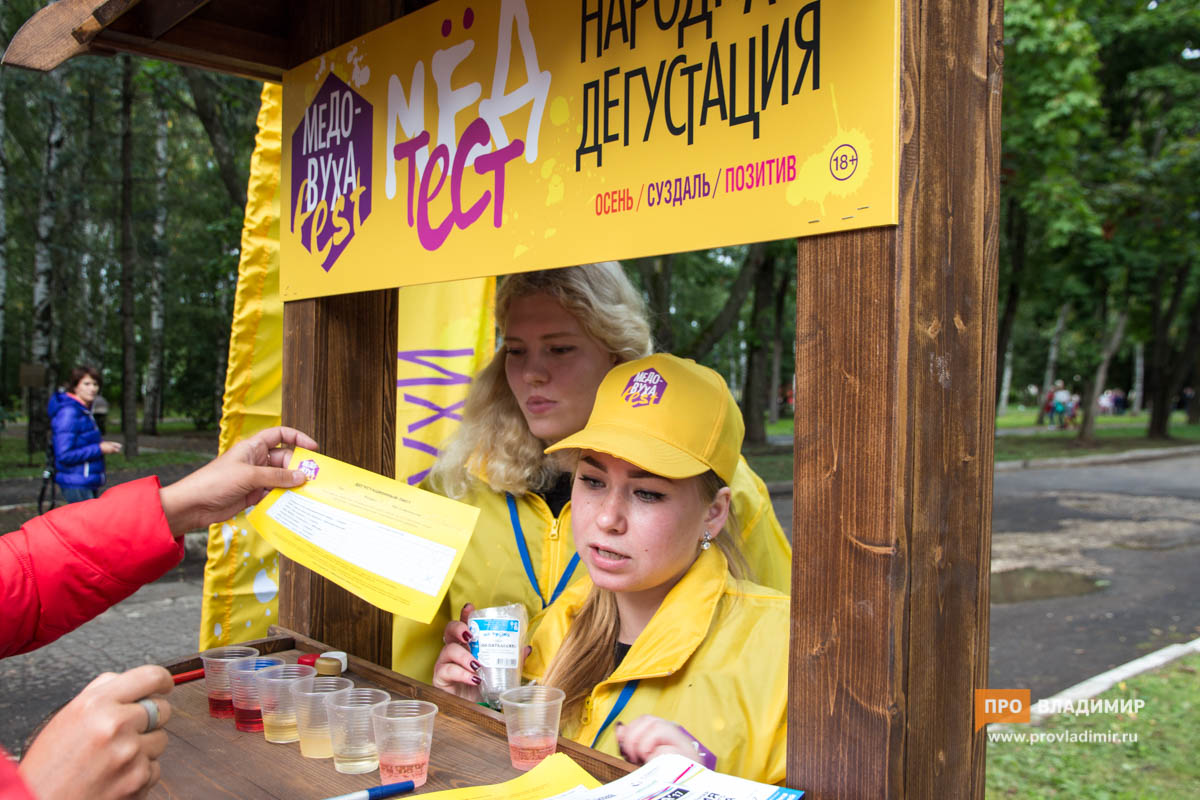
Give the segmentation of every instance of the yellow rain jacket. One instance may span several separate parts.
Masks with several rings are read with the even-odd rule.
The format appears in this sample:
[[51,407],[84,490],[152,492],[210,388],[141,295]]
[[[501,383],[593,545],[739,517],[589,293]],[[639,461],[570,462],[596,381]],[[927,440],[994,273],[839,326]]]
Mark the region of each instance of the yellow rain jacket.
[[[629,723],[647,713],[680,725],[717,757],[716,770],[767,783],[781,783],[785,776],[790,598],[766,587],[732,578],[718,548],[703,552],[665,600],[612,675],[594,688],[575,718],[561,720],[561,735],[617,756],[616,722]],[[541,680],[592,587],[586,577],[572,585],[538,620],[524,671],[527,678]],[[624,688],[632,681],[638,681],[622,711],[605,726]]]
[[[473,602],[478,609],[521,602],[531,619],[549,603],[575,555],[568,502],[556,519],[543,498],[531,492],[512,499],[537,584],[536,591],[526,572],[516,540],[507,497],[478,480],[462,501],[479,508],[481,512],[470,542],[439,612],[429,626],[396,616],[393,624],[392,669],[431,684],[433,667],[443,645],[442,632],[448,621],[456,619],[464,604]],[[732,481],[733,511],[742,533],[742,548],[755,582],[790,593],[791,548],[774,513],[766,486],[742,457]],[[567,584],[579,580],[587,571],[580,565],[567,576]],[[430,478],[423,487],[442,494],[440,486]]]

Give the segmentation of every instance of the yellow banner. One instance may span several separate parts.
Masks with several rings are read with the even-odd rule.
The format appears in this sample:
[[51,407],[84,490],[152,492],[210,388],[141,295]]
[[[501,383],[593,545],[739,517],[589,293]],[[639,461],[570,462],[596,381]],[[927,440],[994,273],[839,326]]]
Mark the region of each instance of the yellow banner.
[[285,73],[281,296],[286,300],[883,225],[897,222],[898,14],[896,0],[742,2],[605,0],[441,0]]

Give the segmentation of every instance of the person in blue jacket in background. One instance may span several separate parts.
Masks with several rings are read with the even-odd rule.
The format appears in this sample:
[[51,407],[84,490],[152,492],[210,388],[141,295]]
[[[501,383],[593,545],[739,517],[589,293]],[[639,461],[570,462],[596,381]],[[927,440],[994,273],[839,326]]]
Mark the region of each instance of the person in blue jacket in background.
[[102,434],[92,415],[91,407],[100,390],[100,374],[94,367],[80,366],[72,370],[65,391],[56,392],[49,401],[48,412],[51,421],[56,479],[68,504],[98,497],[106,479],[104,454],[119,453],[123,447],[120,443],[102,440]]

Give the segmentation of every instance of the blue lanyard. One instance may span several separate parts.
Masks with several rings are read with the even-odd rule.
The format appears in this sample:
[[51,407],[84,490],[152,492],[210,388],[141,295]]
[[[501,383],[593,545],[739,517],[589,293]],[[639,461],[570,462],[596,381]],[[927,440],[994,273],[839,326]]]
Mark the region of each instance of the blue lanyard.
[[633,680],[627,682],[621,691],[613,707],[603,722],[592,743],[591,748],[595,749],[600,738],[607,728],[624,709],[634,692],[640,680]]
[[[539,583],[535,573],[521,524],[515,499],[511,493],[506,493],[506,497],[512,526],[517,545],[526,574],[534,591],[538,596],[544,609],[548,604],[543,598]],[[569,583],[571,577],[579,562],[579,556],[577,551],[572,557],[554,589],[550,599],[550,604],[556,600]]]

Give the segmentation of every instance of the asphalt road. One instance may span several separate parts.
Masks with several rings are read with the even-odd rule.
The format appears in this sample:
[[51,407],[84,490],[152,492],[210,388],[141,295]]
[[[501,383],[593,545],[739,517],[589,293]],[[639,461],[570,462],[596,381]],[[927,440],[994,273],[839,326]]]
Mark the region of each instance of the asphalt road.
[[[997,688],[1031,688],[1035,700],[1170,643],[1200,636],[1200,456],[1124,465],[997,473],[994,497],[993,571],[1057,569],[1104,582],[1090,594],[992,604],[990,686]],[[202,563],[187,559],[181,567],[62,639],[38,651],[0,661],[0,745],[17,752],[38,723],[102,670],[117,670],[185,655],[196,650],[202,586]],[[775,497],[776,509],[786,529],[791,523],[791,497]],[[1045,582],[1051,589],[1068,587],[1069,578],[1052,578]]]

